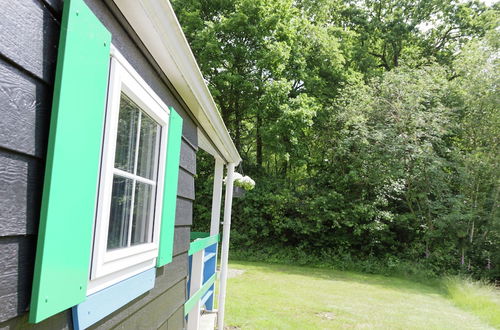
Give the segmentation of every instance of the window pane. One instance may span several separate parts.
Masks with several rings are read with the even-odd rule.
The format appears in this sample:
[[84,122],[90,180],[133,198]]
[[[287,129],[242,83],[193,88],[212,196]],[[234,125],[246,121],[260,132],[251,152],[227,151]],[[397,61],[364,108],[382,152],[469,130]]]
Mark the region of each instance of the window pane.
[[156,158],[158,150],[158,146],[157,137],[159,133],[160,126],[151,118],[142,111],[141,120],[141,125],[139,149],[138,162],[137,175],[154,180],[155,178]]
[[120,103],[119,117],[116,148],[115,159],[115,167],[128,172],[133,173],[134,169],[135,152],[137,135],[139,112],[140,111],[137,105],[122,92]]
[[153,211],[152,208],[153,195],[154,191],[153,186],[136,181],[133,222],[132,225],[132,233],[131,244],[134,245],[152,241],[150,235],[150,230],[149,229]]
[[107,250],[126,247],[128,242],[128,233],[131,205],[133,185],[133,180],[132,180],[115,175],[113,181],[112,195],[108,233]]

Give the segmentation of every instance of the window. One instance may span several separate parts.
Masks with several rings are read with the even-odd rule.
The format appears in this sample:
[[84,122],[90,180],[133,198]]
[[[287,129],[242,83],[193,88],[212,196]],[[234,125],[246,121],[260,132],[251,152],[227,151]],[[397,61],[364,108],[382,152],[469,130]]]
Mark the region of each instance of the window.
[[129,277],[154,267],[158,253],[159,227],[161,212],[165,162],[165,154],[167,137],[169,110],[127,62],[116,49],[111,48],[110,80],[108,90],[101,169],[90,276],[87,294],[93,293]]
[[161,126],[152,119],[131,100],[125,93],[121,93],[116,141],[115,156],[113,168],[113,177],[107,241],[107,251],[129,247],[135,245],[152,242],[152,219],[156,188],[157,164],[159,149],[159,138],[161,131]]
[[[85,328],[154,287],[156,267],[162,267],[172,262],[180,154],[183,124],[183,118],[171,107],[167,108],[120,54],[111,45],[112,35],[82,0],[64,1],[49,132],[30,308],[29,322],[37,323],[71,307],[75,328]],[[117,296],[116,291],[128,293]]]

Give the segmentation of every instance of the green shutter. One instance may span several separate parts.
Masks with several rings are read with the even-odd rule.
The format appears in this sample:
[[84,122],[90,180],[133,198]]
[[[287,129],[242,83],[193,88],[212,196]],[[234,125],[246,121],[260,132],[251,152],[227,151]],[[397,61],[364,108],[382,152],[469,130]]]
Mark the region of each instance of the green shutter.
[[111,35],[84,3],[83,0],[65,0],[61,27],[47,155],[38,240],[29,321],[35,323],[73,306],[85,300],[89,271],[89,267],[100,161],[100,157],[109,67]]
[[159,248],[159,254],[157,260],[157,267],[164,266],[172,261],[176,207],[179,167],[181,143],[183,121],[179,114],[171,107],[168,131],[167,152],[163,198],[162,215]]

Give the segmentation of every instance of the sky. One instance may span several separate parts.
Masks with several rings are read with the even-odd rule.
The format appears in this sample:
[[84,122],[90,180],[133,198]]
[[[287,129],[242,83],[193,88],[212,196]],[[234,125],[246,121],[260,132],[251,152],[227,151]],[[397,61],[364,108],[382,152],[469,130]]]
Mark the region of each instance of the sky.
[[482,2],[489,6],[494,4],[495,3],[496,3],[500,0],[482,0]]

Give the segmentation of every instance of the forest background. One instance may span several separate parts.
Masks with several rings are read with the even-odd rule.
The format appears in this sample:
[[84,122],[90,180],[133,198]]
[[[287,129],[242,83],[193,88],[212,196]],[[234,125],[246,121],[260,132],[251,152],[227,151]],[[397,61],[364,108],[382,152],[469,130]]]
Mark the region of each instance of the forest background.
[[[500,4],[487,5],[477,1],[423,0],[338,1],[334,0],[174,0],[174,8],[216,103],[243,160],[240,171],[256,180],[256,187],[234,202],[231,241],[232,255],[241,258],[304,264],[332,265],[338,268],[373,272],[431,276],[460,273],[479,278],[500,279],[500,218],[499,205],[500,183]],[[197,195],[193,230],[205,231],[209,228],[213,171],[213,157],[199,153],[196,186]]]

